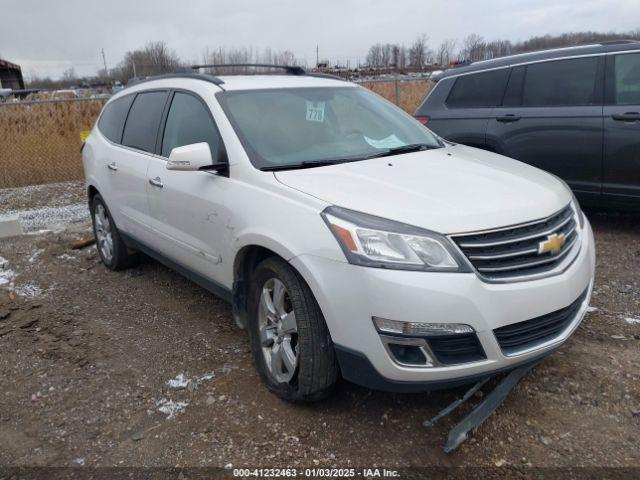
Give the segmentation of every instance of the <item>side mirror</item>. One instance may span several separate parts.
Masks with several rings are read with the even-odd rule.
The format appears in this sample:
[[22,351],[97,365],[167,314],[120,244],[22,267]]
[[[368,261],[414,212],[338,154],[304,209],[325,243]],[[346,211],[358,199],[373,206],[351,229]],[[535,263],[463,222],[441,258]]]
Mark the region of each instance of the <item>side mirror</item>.
[[225,162],[221,163],[214,163],[212,157],[209,145],[205,142],[202,142],[174,148],[171,152],[166,167],[167,170],[185,171],[216,171],[220,172],[227,169],[229,165]]

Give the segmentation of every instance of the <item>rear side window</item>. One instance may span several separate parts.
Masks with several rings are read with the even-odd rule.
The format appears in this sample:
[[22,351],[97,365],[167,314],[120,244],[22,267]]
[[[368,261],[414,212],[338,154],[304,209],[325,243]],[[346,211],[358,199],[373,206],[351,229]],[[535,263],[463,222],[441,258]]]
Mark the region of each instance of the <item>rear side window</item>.
[[640,53],[631,54],[617,55],[615,58],[615,65],[614,69],[615,73],[615,101],[616,105],[640,104]]
[[532,64],[527,66],[523,90],[523,106],[569,106],[590,105],[594,104],[598,62],[597,57],[591,57]]
[[168,94],[168,92],[148,92],[138,94],[135,99],[128,115],[125,126],[122,141],[123,145],[152,153],[155,151],[156,139],[161,118]]
[[179,92],[175,92],[167,118],[162,145],[162,156],[168,157],[173,149],[177,147],[203,142],[208,142],[214,161],[219,158],[221,143],[217,129],[208,110],[200,100],[192,95]]
[[107,106],[106,106],[102,114],[98,123],[98,127],[100,131],[106,138],[115,143],[121,143],[123,128],[129,109],[134,98],[134,95],[129,95],[110,102]]
[[509,72],[508,68],[480,73],[465,75],[458,77],[446,101],[446,105],[451,108],[470,108],[493,107],[497,106],[501,100],[504,92],[505,83]]

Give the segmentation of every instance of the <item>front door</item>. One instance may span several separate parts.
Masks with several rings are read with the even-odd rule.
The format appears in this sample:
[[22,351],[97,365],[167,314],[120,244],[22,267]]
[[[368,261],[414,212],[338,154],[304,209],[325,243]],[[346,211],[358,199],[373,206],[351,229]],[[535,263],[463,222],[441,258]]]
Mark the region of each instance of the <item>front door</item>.
[[487,130],[487,140],[498,152],[554,174],[566,181],[582,201],[596,202],[600,199],[603,138],[602,121],[603,62],[599,56],[551,61],[516,67],[512,70],[502,105],[494,109]]
[[174,92],[167,115],[161,143],[161,155],[150,160],[147,176],[148,180],[147,188],[150,211],[154,229],[157,233],[152,246],[175,262],[218,283],[223,284],[221,246],[225,228],[224,195],[229,179],[211,172],[199,171],[171,171],[166,169],[166,160],[174,148],[206,141],[209,145],[214,163],[223,158],[223,148],[220,136],[207,106],[200,98],[190,93]]
[[640,53],[611,55],[607,60],[607,103],[604,108],[604,138],[603,193],[606,202],[619,206],[637,208],[640,204]]

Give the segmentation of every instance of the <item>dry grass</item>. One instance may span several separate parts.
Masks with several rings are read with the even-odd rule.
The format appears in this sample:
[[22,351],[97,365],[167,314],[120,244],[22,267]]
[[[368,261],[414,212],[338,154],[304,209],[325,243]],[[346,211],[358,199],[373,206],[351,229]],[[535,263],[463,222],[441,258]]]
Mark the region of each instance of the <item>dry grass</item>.
[[[409,114],[413,114],[425,96],[433,86],[431,80],[411,80],[413,81],[399,82],[399,106]],[[392,81],[388,82],[367,82],[360,84],[368,88],[394,103],[396,103],[396,99],[395,82]]]
[[0,107],[0,188],[82,179],[83,175],[80,152],[80,132],[91,129],[104,103],[101,99],[92,101],[23,105],[5,105]]
[[[0,188],[4,188],[81,179],[83,175],[80,151],[80,132],[91,129],[104,103],[103,99],[87,101],[23,105],[17,104],[0,106]],[[399,82],[400,106],[409,113],[413,113],[432,85],[429,81]],[[395,85],[393,81],[382,83],[363,83],[363,85],[395,103],[396,98]]]

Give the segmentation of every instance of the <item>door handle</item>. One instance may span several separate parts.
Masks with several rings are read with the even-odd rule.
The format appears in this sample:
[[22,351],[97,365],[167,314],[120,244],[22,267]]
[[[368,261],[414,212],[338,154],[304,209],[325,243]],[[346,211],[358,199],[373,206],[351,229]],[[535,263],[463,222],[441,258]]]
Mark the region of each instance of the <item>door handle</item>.
[[110,170],[115,171],[119,170],[118,169],[116,162],[113,162],[107,165],[107,166]]
[[612,114],[611,116],[615,121],[619,121],[632,122],[640,120],[640,113],[638,112],[627,112],[623,114]]
[[515,122],[521,119],[521,116],[516,115],[512,114],[506,114],[508,115],[498,116],[496,117],[496,121],[503,123],[508,123]]
[[160,188],[163,188],[163,184],[160,177],[156,177],[152,179],[149,179],[149,183],[153,186]]

